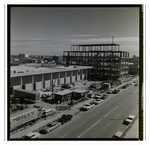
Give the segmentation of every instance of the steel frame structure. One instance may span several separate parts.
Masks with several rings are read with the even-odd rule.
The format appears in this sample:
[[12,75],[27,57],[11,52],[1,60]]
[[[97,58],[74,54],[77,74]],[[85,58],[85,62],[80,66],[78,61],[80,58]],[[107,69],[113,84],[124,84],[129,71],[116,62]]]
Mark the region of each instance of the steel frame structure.
[[129,59],[128,61],[129,56],[129,52],[120,51],[120,45],[118,44],[91,44],[89,45],[72,45],[71,47],[71,51],[64,51],[63,54],[63,61],[69,65],[91,66],[93,66],[93,70],[91,75],[93,75],[93,76],[105,79],[116,79],[122,76],[123,75],[128,74],[129,64]]

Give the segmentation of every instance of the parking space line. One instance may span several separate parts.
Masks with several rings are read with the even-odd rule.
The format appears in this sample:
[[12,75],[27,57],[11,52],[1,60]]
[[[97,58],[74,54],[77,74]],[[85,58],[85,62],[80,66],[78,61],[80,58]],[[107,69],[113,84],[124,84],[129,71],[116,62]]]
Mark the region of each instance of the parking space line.
[[85,121],[79,125],[77,126],[79,127],[85,123],[87,121]]
[[124,109],[126,110],[128,107],[128,106]]
[[96,122],[90,127],[87,129],[76,138],[79,138],[88,131],[98,123],[102,120],[102,118]]
[[100,110],[99,112],[95,113],[94,116],[95,116],[101,112]]
[[61,138],[65,137],[68,133],[66,133],[66,134],[61,137]]
[[116,107],[109,112],[103,117],[106,117],[108,115],[118,107],[117,105]]
[[120,113],[115,117],[117,118],[121,113]]
[[103,129],[103,130],[107,128],[111,123],[111,122]]
[[134,93],[138,92],[139,89],[134,92]]

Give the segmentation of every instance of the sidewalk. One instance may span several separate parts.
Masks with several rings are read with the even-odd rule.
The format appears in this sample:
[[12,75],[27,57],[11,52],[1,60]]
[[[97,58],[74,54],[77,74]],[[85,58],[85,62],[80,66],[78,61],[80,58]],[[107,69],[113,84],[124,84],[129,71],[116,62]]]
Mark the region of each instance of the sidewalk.
[[91,102],[93,99],[88,99],[90,100],[87,100],[77,104],[78,105],[75,105],[69,110],[62,111],[57,114],[55,114],[57,115],[52,117],[52,118],[44,120],[35,124],[30,126],[30,128],[28,125],[28,128],[22,130],[12,134],[10,134],[10,137],[11,139],[16,138],[20,138],[25,135],[38,129],[42,127],[51,122],[53,122],[59,118],[64,114],[70,114],[75,115],[81,111],[79,109],[82,105],[83,107],[83,104]]

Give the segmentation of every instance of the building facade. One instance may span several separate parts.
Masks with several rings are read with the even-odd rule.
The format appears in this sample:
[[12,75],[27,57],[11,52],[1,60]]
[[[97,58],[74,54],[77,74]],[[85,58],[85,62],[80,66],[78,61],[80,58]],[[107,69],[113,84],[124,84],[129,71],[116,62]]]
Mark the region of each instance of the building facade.
[[87,66],[78,68],[70,67],[65,69],[65,67],[62,69],[56,69],[44,71],[31,72],[17,73],[13,73],[11,74],[10,83],[10,90],[17,89],[22,89],[31,91],[35,90],[39,90],[45,88],[52,88],[52,86],[59,86],[63,84],[65,84],[72,83],[77,81],[86,79],[90,78],[91,70],[92,67],[86,67]]
[[117,79],[117,78],[122,76],[123,75],[128,74],[128,60],[129,54],[128,52],[120,51],[120,45],[116,44],[91,44],[89,45],[72,45],[71,47],[71,51],[64,51],[63,54],[63,60],[66,64],[67,65],[74,65],[87,66],[91,66],[93,67],[92,71],[92,75],[95,77],[97,77],[103,79]]

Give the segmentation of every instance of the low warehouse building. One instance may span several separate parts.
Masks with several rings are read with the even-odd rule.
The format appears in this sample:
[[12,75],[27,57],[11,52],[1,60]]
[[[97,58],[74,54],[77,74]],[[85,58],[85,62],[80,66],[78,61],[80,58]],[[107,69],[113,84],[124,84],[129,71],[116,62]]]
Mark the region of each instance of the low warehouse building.
[[55,86],[59,86],[63,84],[72,83],[80,80],[89,79],[90,77],[92,67],[85,66],[81,66],[76,68],[73,67],[75,66],[63,67],[64,66],[57,68],[53,69],[49,68],[45,69],[47,68],[38,67],[40,68],[33,68],[30,72],[31,67],[26,68],[26,70],[21,70],[22,73],[11,73],[10,84],[10,90],[17,89],[22,89],[31,91],[36,90],[40,90],[44,88],[52,88],[53,84]]
[[13,95],[15,98],[26,99],[34,101],[36,101],[40,99],[40,93],[39,93],[35,91],[29,91],[21,89],[14,89],[14,94]]
[[73,99],[77,100],[78,99],[83,98],[81,97],[86,97],[89,91],[88,90],[80,89],[75,89],[77,90],[73,90]]

